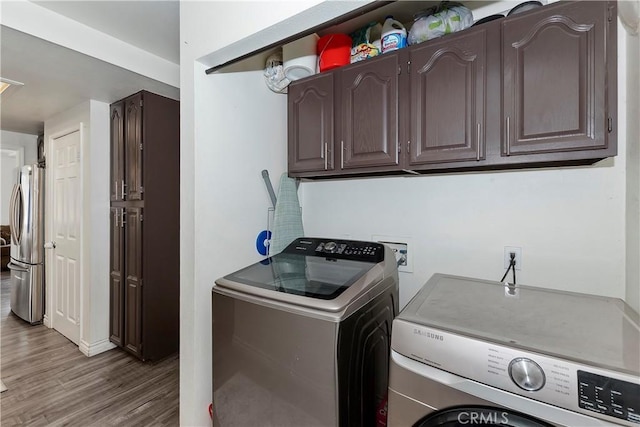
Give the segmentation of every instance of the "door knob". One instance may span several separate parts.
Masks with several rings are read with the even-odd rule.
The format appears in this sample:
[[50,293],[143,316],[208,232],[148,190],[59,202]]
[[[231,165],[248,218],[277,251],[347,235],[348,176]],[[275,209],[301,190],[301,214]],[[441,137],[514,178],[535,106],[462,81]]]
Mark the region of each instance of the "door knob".
[[55,249],[56,247],[56,243],[55,241],[45,242],[44,247],[46,249]]

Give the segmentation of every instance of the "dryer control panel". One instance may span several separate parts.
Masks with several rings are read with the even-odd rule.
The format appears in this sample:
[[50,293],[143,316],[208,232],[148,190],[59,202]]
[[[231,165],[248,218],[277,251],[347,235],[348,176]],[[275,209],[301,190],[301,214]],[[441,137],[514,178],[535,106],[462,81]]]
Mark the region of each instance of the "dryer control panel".
[[[463,384],[465,379],[594,418],[598,418],[623,426],[640,426],[640,378],[627,374],[538,353],[460,335],[438,328],[433,328],[396,317],[393,323],[391,349],[403,356],[455,375],[457,379],[454,384]],[[560,423],[560,425],[588,425],[580,421],[568,424]],[[462,388],[458,390],[468,393],[469,389]],[[499,400],[492,401],[500,404]]]
[[376,242],[371,242],[348,240],[336,240],[304,237],[296,239],[283,250],[284,253],[331,258],[378,263],[384,261],[384,246]]
[[579,403],[580,408],[618,418],[640,424],[640,384],[636,384],[587,372],[578,369],[578,381]]

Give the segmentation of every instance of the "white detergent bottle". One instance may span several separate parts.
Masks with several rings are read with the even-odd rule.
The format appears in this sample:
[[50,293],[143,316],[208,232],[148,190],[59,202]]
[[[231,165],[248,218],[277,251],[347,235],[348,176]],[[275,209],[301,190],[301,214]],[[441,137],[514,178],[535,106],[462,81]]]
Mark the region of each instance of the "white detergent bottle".
[[407,32],[405,27],[391,16],[387,16],[382,28],[382,32],[381,43],[382,53],[393,51],[407,46]]

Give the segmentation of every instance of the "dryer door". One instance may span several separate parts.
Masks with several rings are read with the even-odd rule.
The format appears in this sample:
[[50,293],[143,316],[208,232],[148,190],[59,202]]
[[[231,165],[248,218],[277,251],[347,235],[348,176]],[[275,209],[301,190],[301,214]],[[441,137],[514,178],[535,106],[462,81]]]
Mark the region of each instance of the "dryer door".
[[482,427],[489,427],[499,425],[505,427],[553,427],[552,425],[524,414],[502,408],[475,405],[473,406],[461,406],[440,410],[432,413],[424,417],[414,424],[413,427],[457,427],[466,425],[470,425]]

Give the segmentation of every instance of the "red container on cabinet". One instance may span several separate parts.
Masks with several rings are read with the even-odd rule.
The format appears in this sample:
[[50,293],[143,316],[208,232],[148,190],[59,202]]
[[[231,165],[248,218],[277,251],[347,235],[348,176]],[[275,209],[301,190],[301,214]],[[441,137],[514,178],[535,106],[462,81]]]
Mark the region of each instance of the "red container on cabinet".
[[320,38],[317,43],[317,50],[319,66],[319,71],[321,72],[333,69],[350,63],[352,40],[348,35],[342,34],[329,34]]

